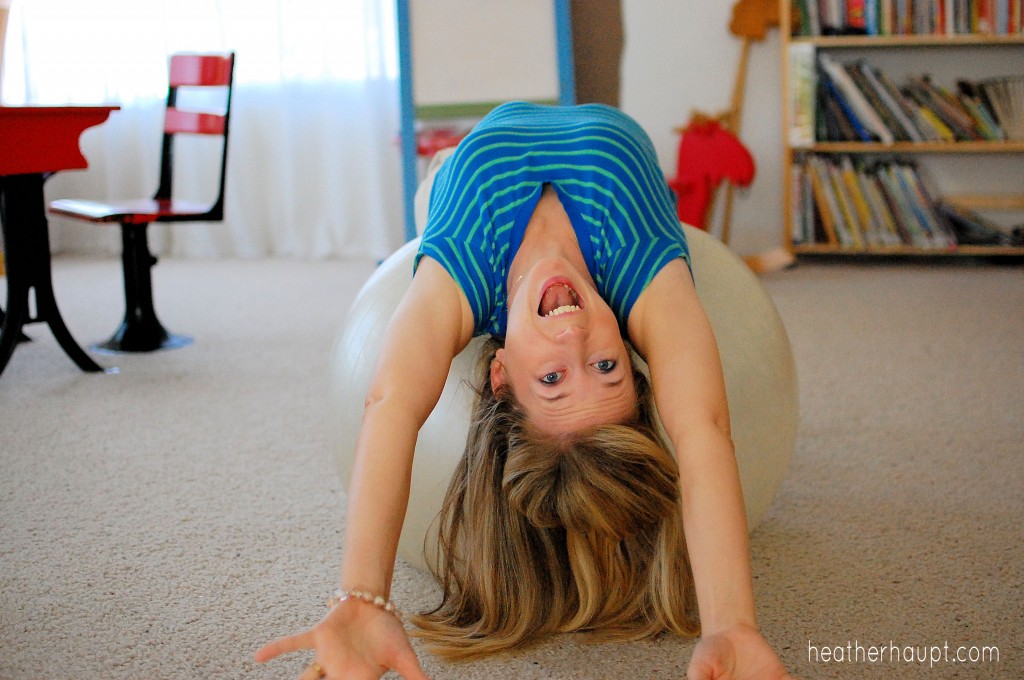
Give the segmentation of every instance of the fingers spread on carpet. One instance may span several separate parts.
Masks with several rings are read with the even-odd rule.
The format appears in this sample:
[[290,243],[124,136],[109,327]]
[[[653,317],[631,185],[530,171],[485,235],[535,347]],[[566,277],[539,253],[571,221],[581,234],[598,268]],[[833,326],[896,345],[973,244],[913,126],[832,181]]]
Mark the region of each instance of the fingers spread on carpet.
[[260,663],[263,663],[273,659],[280,655],[297,651],[303,649],[311,649],[315,646],[312,631],[307,631],[303,633],[288,636],[272,641],[257,651],[255,655],[255,660]]

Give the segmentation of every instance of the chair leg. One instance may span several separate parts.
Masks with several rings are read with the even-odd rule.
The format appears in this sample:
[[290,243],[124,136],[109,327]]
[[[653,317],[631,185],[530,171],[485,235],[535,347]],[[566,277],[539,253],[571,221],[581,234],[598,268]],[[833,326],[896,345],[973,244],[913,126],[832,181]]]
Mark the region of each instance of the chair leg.
[[151,268],[157,261],[148,248],[148,225],[137,225],[121,224],[123,245],[122,258],[126,309],[124,321],[111,338],[105,342],[93,346],[94,351],[115,353],[149,352],[183,347],[192,343],[192,338],[171,334],[165,329],[157,318],[152,299]]
[[[32,341],[32,339],[24,334],[22,331],[19,335],[18,341],[23,343]],[[0,309],[0,326],[2,326],[4,322],[5,318],[5,314],[1,306]]]

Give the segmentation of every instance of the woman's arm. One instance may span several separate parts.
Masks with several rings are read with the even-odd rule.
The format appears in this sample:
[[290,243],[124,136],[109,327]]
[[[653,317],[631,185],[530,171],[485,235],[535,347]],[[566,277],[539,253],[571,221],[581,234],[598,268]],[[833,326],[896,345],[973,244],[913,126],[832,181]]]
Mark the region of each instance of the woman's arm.
[[723,372],[713,332],[699,300],[686,262],[678,258],[660,271],[636,303],[628,321],[629,337],[649,365],[656,404],[663,424],[675,448],[679,467],[684,529],[694,575],[703,633],[707,636],[738,624],[756,626],[746,520],[730,429]]
[[[468,302],[449,275],[434,260],[423,258],[409,289],[389,323],[366,398],[350,483],[341,579],[342,588],[365,590],[388,598],[398,541],[408,501],[413,457],[418,431],[436,404],[444,386],[452,359],[465,347],[472,335],[473,319]],[[323,620],[307,631],[277,639],[256,652],[256,661],[265,662],[283,654],[303,649],[315,649],[315,660],[330,677],[377,677],[392,668],[408,680],[426,680],[399,620],[377,607],[351,599],[329,611]],[[302,675],[303,680],[319,676],[310,666]]]
[[789,677],[774,651],[757,631],[745,510],[731,435],[723,371],[712,329],[699,300],[686,262],[677,259],[661,270],[636,303],[627,324],[634,346],[648,362],[658,413],[676,451],[679,468],[684,530],[695,582],[703,636],[693,653],[687,675],[689,680],[732,679],[783,680]]
[[341,581],[343,587],[362,589],[388,597],[397,546],[408,500],[414,448],[419,430],[438,401],[448,375],[452,359],[465,347],[472,335],[473,317],[466,299],[448,273],[434,260],[423,257],[409,290],[402,300],[386,331],[378,361],[365,401],[365,408],[356,447],[355,462],[350,482]]

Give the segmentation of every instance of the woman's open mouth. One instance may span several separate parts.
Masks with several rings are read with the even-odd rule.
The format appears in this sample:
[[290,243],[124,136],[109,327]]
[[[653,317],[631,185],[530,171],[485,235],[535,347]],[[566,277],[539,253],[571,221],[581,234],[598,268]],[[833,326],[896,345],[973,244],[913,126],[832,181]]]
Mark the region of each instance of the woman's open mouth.
[[567,280],[560,278],[548,282],[542,294],[538,311],[538,315],[549,318],[582,310],[582,302],[577,292]]

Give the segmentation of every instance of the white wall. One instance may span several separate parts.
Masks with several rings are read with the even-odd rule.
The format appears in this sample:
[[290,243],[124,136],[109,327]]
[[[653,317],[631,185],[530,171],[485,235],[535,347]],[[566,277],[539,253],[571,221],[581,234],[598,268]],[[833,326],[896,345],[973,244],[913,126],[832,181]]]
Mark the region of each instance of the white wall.
[[[674,175],[679,137],[672,129],[687,122],[693,109],[715,114],[729,107],[740,53],[741,40],[727,31],[733,3],[702,0],[622,0],[626,42],[623,63],[621,109],[638,120],[651,137],[666,175]],[[782,244],[782,158],[780,84],[780,48],[778,28],[771,28],[765,40],[752,45],[740,137],[755,158],[758,171],[750,188],[736,192],[730,242],[738,253],[749,254],[774,248]],[[722,209],[718,206],[714,230],[718,229]]]

